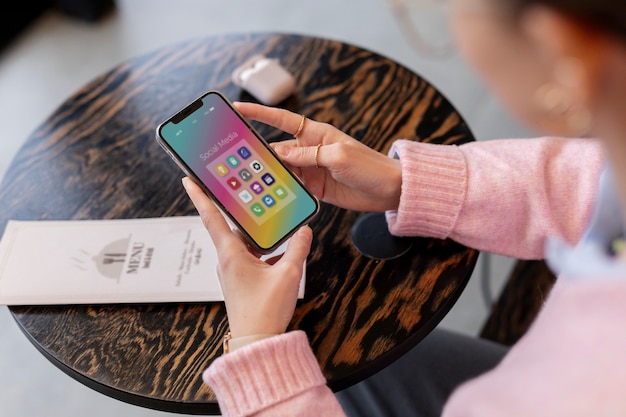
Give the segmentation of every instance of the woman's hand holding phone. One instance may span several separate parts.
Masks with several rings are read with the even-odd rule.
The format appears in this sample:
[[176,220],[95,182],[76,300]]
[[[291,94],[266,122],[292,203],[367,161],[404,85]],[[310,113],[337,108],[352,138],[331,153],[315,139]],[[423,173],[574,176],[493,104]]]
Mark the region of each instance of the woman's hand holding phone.
[[[275,151],[304,182],[309,190],[321,200],[348,209],[363,211],[381,212],[398,209],[402,182],[400,161],[372,149],[329,124],[306,119],[296,139],[272,144]],[[270,125],[289,133],[297,132],[303,116],[284,109],[275,108],[252,103],[237,102],[233,104],[244,117]]]
[[277,334],[284,333],[294,313],[305,260],[309,253],[312,240],[312,230],[307,226],[303,226],[293,235],[283,256],[273,264],[266,263],[253,254],[239,235],[233,232],[215,205],[196,183],[186,176],[183,180],[184,187],[197,210],[216,247],[219,260],[217,270],[225,301],[230,329],[233,338],[259,334]]
[[186,105],[159,125],[156,130],[156,141],[172,158],[187,176],[193,179],[207,195],[211,197],[240,233],[243,239],[259,253],[271,253],[281,246],[295,231],[312,220],[319,210],[318,200],[272,151],[270,146],[234,108],[225,96],[218,91],[210,90]]
[[[224,296],[232,338],[261,334],[279,334],[286,330],[294,313],[305,260],[309,253],[312,240],[312,230],[307,226],[303,226],[293,235],[283,256],[274,264],[262,261],[227,223],[218,208],[202,189],[187,176],[182,183],[198,212],[215,245],[219,261],[217,270]],[[365,211],[380,211],[398,209],[401,185],[401,167],[398,161],[372,149],[330,125],[306,119],[297,139],[274,144],[273,148],[304,182],[309,190],[319,198],[327,202],[344,208]],[[252,103],[234,103],[234,107],[245,117],[270,125],[290,133],[296,132],[302,121],[302,116],[283,109],[269,107]]]

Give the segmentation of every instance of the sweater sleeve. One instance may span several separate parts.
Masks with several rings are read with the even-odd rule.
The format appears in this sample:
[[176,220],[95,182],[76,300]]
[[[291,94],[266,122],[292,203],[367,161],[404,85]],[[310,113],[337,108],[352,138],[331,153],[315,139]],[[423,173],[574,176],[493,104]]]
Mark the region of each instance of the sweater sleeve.
[[236,350],[215,360],[203,374],[203,379],[214,391],[218,399],[221,413],[224,417],[245,416],[330,416],[345,416],[337,400],[327,385],[316,358],[311,350],[306,334],[301,331],[293,331],[285,334],[261,340]]
[[556,235],[573,244],[580,238],[589,220],[603,162],[603,151],[599,141],[588,139],[574,139],[543,137],[531,139],[509,139],[473,142],[459,146],[445,146],[405,140],[397,140],[390,150],[389,155],[399,157],[402,168],[402,193],[398,211],[387,213],[390,233],[401,236],[422,236],[452,239],[467,246],[522,259],[543,258],[545,237]]
[[462,385],[451,396],[444,409],[443,417],[488,417],[493,416],[524,417],[531,416],[538,417],[561,416],[575,417],[592,416],[626,416],[626,397],[623,390],[626,385],[626,362],[623,358],[626,351],[626,335],[623,330],[626,313],[626,281],[622,279],[598,279],[574,280],[560,277],[552,290],[544,307],[528,331],[507,354],[496,368]]

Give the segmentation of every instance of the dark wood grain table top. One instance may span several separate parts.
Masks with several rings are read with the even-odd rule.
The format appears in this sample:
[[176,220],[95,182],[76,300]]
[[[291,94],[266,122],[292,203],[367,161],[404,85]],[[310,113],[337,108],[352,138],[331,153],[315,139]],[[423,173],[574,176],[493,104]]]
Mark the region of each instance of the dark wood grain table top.
[[[181,172],[154,140],[156,125],[203,91],[216,88],[232,100],[254,100],[231,82],[231,71],[255,53],[277,58],[296,77],[297,92],[279,106],[331,124],[376,149],[386,153],[393,140],[401,137],[434,143],[459,144],[474,140],[468,126],[450,103],[431,84],[407,68],[383,56],[347,43],[305,36],[261,33],[200,38],[167,47],[124,62],[86,85],[69,98],[32,133],[14,159],[0,188],[0,232],[9,219],[29,220],[114,219],[198,215],[180,184]],[[414,238],[409,252],[392,260],[374,260],[359,253],[351,240],[351,227],[364,214],[324,204],[312,226],[315,237],[307,265],[306,295],[298,304],[290,328],[305,330],[331,388],[337,391],[357,382],[388,365],[420,341],[439,323],[463,291],[479,253],[449,240]],[[222,353],[221,341],[229,326],[222,302],[194,303],[34,306],[11,306],[10,311],[23,332],[42,353],[60,369],[95,390],[130,403],[161,410],[193,414],[219,413],[214,393],[201,381],[201,372]],[[253,124],[270,142],[290,137],[286,133],[259,124]]]

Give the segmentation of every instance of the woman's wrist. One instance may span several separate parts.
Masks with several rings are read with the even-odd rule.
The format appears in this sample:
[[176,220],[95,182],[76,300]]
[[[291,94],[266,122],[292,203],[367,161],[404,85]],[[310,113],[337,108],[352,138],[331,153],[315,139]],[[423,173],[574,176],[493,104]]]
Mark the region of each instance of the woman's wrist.
[[233,338],[229,331],[224,337],[223,344],[224,353],[228,353],[247,345],[255,342],[261,340],[275,336],[279,335],[272,333],[267,333],[255,334],[237,337]]
[[390,209],[393,210],[397,210],[399,206],[401,197],[402,189],[402,168],[401,164],[399,160],[393,159],[391,172],[392,172],[390,184],[391,197],[390,202],[391,200]]

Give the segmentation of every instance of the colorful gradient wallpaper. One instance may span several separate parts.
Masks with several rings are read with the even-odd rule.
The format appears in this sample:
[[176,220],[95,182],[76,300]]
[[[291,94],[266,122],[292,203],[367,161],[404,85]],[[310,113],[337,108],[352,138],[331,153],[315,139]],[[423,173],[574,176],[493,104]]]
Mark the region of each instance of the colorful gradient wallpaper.
[[214,92],[210,92],[202,98],[202,106],[177,123],[170,120],[161,125],[158,133],[169,147],[171,152],[177,154],[187,166],[221,203],[225,210],[230,213],[243,231],[265,251],[279,243],[283,237],[306,222],[317,210],[317,202],[251,131],[220,95]]

